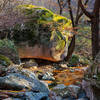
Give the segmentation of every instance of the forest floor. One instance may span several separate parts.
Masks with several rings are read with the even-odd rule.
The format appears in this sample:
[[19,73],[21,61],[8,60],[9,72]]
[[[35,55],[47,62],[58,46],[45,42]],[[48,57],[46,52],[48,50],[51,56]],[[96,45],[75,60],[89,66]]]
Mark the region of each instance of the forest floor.
[[67,63],[63,62],[65,63],[44,63],[44,61],[40,63],[39,61],[40,65],[39,63],[38,66],[31,67],[29,68],[25,68],[25,69],[33,71],[41,81],[42,79],[43,77],[43,79],[50,87],[51,89],[52,87],[52,85],[63,84],[67,86],[68,85],[75,84],[79,85],[81,82],[84,76],[84,72],[85,74],[87,67],[88,69],[88,65],[83,66],[79,65],[81,66],[78,65],[73,67],[69,67],[68,68]]

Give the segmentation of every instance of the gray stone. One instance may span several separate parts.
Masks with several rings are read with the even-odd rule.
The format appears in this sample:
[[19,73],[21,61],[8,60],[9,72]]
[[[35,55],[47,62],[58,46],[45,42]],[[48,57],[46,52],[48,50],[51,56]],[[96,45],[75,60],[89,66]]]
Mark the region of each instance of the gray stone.
[[52,73],[48,72],[47,72],[43,75],[42,80],[55,80],[55,78],[54,78]]
[[62,84],[58,85],[51,90],[53,91],[57,94],[56,95],[63,97],[62,98],[70,97],[69,96],[76,98],[77,98],[77,94],[79,93],[80,89],[80,87],[75,85],[72,85],[66,86]]
[[[70,96],[69,95],[68,87],[66,86],[64,86],[60,85],[59,87],[59,85],[55,87],[51,90],[56,93],[57,96],[61,96],[63,98]],[[61,86],[62,86],[62,87],[61,88]]]
[[[49,93],[49,89],[46,87],[48,86],[46,86],[36,78],[34,73],[30,71],[23,69],[19,70],[17,70],[16,69],[17,73],[9,73],[7,76],[1,77],[0,78],[0,87],[6,89],[4,88],[9,89],[16,90],[29,89],[33,91],[44,92]],[[14,68],[13,71],[12,72],[14,71]]]
[[79,92],[81,88],[79,86],[73,85],[69,85],[68,88],[69,92],[71,96],[77,97],[77,95]]
[[59,84],[52,89],[63,89],[67,87],[63,84]]
[[25,95],[27,99],[28,100],[43,100],[41,99],[46,100],[50,100],[48,94],[46,93],[40,93],[42,92],[39,93],[27,92],[26,91]]
[[61,64],[59,65],[63,68],[68,68],[67,64]]

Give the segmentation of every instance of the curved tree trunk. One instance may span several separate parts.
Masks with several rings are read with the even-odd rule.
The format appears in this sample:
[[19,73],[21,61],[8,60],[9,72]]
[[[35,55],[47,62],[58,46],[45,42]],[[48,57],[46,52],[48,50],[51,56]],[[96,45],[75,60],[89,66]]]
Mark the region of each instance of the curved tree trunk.
[[73,52],[75,47],[75,34],[72,38],[71,42],[68,48],[68,54],[66,58],[65,59],[67,62],[69,60],[72,55]]
[[100,34],[99,25],[100,21],[99,23],[100,19],[99,21],[100,6],[100,0],[95,0],[93,12],[92,10],[92,13],[87,11],[82,3],[82,0],[79,0],[79,4],[84,14],[91,19],[91,24],[92,38],[92,54],[93,60],[94,60],[100,49]]

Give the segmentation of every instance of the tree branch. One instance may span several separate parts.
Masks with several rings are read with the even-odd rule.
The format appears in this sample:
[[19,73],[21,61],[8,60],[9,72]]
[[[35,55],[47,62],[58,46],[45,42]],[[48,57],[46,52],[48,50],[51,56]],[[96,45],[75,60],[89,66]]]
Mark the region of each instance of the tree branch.
[[[75,24],[77,26],[78,22],[80,18],[83,15],[83,11],[80,9],[80,6],[78,1],[78,8],[77,8],[76,20],[75,20]],[[86,6],[89,0],[86,0],[84,4]],[[80,11],[81,10],[81,11]],[[80,12],[80,13],[79,13]]]
[[83,5],[81,0],[78,1],[80,7],[81,7],[82,10],[85,15],[91,19],[92,17],[93,19],[93,14],[87,11]]
[[72,22],[73,27],[75,27],[74,19],[72,10],[71,5],[71,0],[66,1],[68,2],[68,7],[70,15]]

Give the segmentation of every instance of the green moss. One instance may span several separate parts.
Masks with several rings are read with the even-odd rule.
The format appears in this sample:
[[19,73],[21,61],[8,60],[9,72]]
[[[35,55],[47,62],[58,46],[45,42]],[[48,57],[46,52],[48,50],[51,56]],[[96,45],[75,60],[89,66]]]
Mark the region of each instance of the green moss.
[[79,62],[80,60],[78,55],[73,54],[69,61],[68,67],[69,66],[77,66],[75,65],[79,64]]
[[53,12],[52,12],[49,10],[45,8],[32,5],[21,5],[16,8],[21,9],[22,12],[27,16],[32,15],[29,17],[33,17],[35,14],[35,20],[38,20],[39,22],[46,21],[52,21],[53,17]]
[[97,76],[97,80],[100,81],[100,73],[98,73]]
[[12,62],[9,58],[5,56],[0,54],[0,64],[5,65],[3,66],[7,66],[11,64],[12,64]]
[[18,52],[17,51],[16,46],[15,46],[13,41],[6,39],[2,40],[0,40],[0,54],[5,56],[11,59],[14,63],[19,64],[20,63],[19,58]]
[[16,49],[14,44],[13,41],[6,39],[2,40],[0,40],[0,48],[9,48],[15,51],[16,53]]

